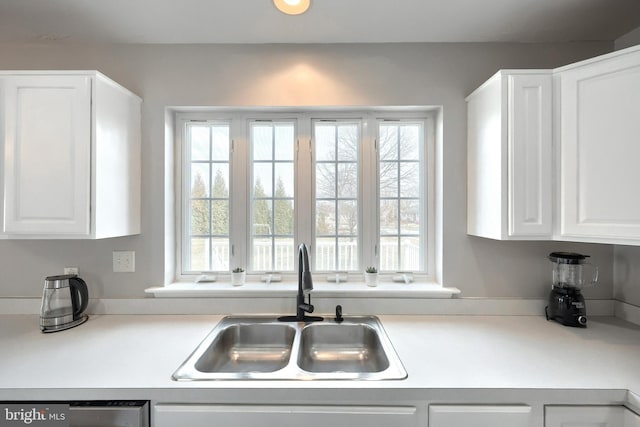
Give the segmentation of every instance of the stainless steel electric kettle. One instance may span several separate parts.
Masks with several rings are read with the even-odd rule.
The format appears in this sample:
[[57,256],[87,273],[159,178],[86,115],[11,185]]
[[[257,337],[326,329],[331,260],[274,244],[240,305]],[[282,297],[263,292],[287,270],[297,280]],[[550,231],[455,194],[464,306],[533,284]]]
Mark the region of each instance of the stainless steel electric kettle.
[[89,317],[84,313],[87,307],[89,298],[86,282],[75,275],[59,275],[45,278],[42,302],[40,314],[40,325],[42,332],[53,332],[68,329],[84,323]]

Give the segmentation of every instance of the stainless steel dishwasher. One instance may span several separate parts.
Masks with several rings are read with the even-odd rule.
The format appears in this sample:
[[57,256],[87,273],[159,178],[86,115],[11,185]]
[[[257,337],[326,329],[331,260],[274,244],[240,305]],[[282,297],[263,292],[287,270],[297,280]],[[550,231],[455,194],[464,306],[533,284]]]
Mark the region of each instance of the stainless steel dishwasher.
[[149,401],[121,401],[109,400],[107,401],[57,401],[45,402],[39,401],[1,402],[0,426],[25,425],[35,426],[86,427],[149,427]]

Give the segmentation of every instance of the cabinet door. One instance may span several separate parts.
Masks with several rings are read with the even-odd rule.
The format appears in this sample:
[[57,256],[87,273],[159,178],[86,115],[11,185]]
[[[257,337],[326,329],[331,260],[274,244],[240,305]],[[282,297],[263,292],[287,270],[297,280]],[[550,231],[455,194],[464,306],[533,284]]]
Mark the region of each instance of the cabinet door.
[[623,406],[545,406],[545,427],[633,427],[639,425],[638,416]]
[[467,98],[468,106],[467,232],[472,235],[504,240],[548,240],[552,238],[553,229],[552,122],[552,77],[550,71],[527,71],[502,71],[494,76]]
[[509,124],[508,129],[509,181],[509,236],[538,238],[551,238],[552,230],[552,79],[550,74],[517,74],[509,76]]
[[629,53],[612,55],[594,62],[589,62],[559,72],[561,102],[560,153],[560,220],[560,235],[564,238],[607,243],[621,243],[640,244],[640,203],[637,186],[640,181],[640,168],[637,163],[640,156],[640,49]]
[[18,76],[7,76],[4,80],[4,185],[5,214],[3,232],[9,234],[88,234],[90,230],[89,210],[90,206],[91,104],[91,78],[83,76],[60,76],[22,75]]
[[328,426],[337,427],[415,427],[419,425],[416,407],[358,406],[325,406],[217,405],[169,405],[159,404],[154,406],[153,417],[155,427],[173,427],[178,426],[201,427],[219,426],[232,427],[260,427],[267,426],[290,427],[324,427]]
[[432,405],[429,408],[429,427],[493,427],[498,426],[521,427],[529,427],[531,424],[531,407],[523,405]]

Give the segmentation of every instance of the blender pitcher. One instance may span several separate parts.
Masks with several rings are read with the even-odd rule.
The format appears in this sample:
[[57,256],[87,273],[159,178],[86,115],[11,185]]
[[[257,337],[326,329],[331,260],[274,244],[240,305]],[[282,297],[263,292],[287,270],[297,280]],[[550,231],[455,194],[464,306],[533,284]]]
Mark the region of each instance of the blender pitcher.
[[567,252],[553,252],[547,257],[553,264],[553,270],[552,287],[581,289],[596,284],[598,277],[598,268],[585,260],[590,256],[577,253]]

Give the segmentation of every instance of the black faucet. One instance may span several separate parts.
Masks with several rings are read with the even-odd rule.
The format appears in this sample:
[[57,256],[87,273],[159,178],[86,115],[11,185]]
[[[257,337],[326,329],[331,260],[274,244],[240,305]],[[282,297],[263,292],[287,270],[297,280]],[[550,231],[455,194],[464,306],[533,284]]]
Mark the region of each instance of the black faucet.
[[[277,320],[285,322],[300,321],[306,322],[323,321],[323,317],[313,316],[307,316],[306,313],[311,313],[314,311],[314,307],[311,303],[310,291],[313,290],[313,285],[311,273],[307,246],[303,243],[299,245],[298,252],[298,291],[296,299],[296,316],[282,316]],[[305,302],[305,295],[308,295],[308,302]]]

